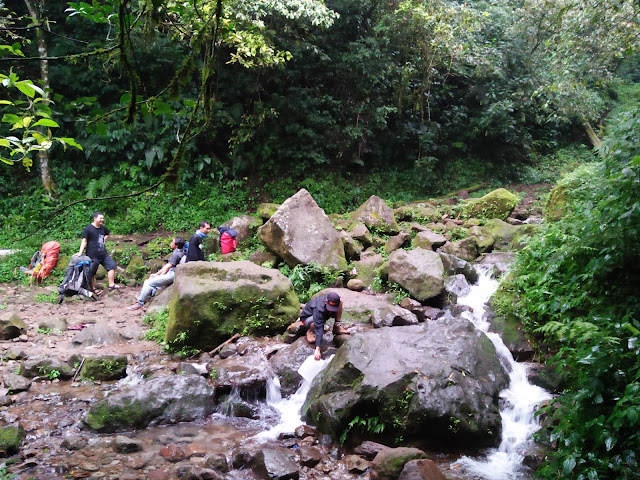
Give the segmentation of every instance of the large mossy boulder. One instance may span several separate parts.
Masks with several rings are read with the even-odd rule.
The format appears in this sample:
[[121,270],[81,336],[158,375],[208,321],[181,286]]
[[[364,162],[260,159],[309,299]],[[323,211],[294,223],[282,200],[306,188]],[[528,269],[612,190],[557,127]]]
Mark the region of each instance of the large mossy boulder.
[[347,266],[343,243],[339,234],[334,228],[329,218],[305,189],[302,189],[285,201],[263,226],[258,229],[258,237],[261,243],[269,250],[281,258],[291,267],[301,264],[306,265],[313,263],[322,265],[333,270],[345,270]]
[[497,219],[505,220],[513,210],[518,203],[518,197],[504,188],[500,188],[489,193],[478,199],[469,200],[465,206],[464,213],[466,216],[485,219],[499,218]]
[[134,430],[161,424],[174,424],[206,418],[214,412],[215,406],[214,390],[201,375],[173,375],[149,379],[135,386],[113,394],[91,405],[84,420],[85,425],[92,430],[104,433],[110,433]]
[[399,232],[399,228],[391,208],[387,206],[382,198],[372,195],[369,199],[350,215],[350,220],[354,222],[360,222],[366,225],[369,229],[373,229],[379,232],[391,234],[395,234]]
[[191,262],[178,266],[174,280],[173,293],[169,306],[170,312],[165,335],[165,340],[170,343],[184,344],[204,350],[210,350],[236,333],[245,334],[264,335],[282,333],[287,325],[296,319],[300,312],[300,304],[289,279],[275,269],[268,269],[248,261],[234,262]]
[[416,437],[458,447],[465,445],[495,445],[499,441],[501,424],[499,408],[499,392],[508,385],[508,376],[496,355],[495,347],[487,336],[464,318],[443,317],[420,325],[376,329],[354,334],[338,351],[326,369],[316,377],[302,410],[304,419],[318,426],[322,431],[337,435],[345,430],[354,417],[377,416],[377,422],[385,425],[385,431],[410,439]]
[[412,250],[398,250],[393,252],[389,257],[389,274],[388,278],[390,282],[395,282],[408,291],[412,298],[420,301],[424,301],[439,295],[443,289],[444,273],[444,268],[439,254],[430,250],[420,249]]

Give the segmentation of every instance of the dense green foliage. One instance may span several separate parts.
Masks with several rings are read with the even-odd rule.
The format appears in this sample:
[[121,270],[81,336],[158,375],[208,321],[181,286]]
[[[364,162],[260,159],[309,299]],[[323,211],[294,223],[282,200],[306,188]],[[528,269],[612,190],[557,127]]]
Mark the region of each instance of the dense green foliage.
[[640,298],[637,290],[640,279],[640,123],[636,97],[628,109],[614,115],[599,153],[600,161],[580,167],[562,179],[559,185],[566,187],[567,213],[560,221],[547,224],[539,237],[522,251],[510,281],[503,288],[521,299],[515,304],[515,313],[523,320],[529,331],[543,338],[546,346],[553,354],[551,362],[564,377],[564,392],[544,411],[551,423],[549,440],[557,447],[549,453],[549,460],[538,473],[542,478],[615,479],[637,478],[640,443]]

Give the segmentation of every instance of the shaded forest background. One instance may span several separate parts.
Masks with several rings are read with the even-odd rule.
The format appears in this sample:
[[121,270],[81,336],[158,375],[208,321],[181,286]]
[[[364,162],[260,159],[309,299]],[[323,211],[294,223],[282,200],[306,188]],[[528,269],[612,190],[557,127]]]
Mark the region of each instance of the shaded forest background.
[[0,106],[0,248],[19,247],[24,250],[0,262],[0,281],[15,281],[13,270],[47,239],[65,240],[70,253],[94,209],[106,212],[108,228],[120,234],[161,230],[188,232],[202,218],[219,225],[236,214],[251,212],[262,201],[280,202],[305,187],[327,213],[350,211],[374,193],[391,202],[432,197],[483,183],[486,189],[513,183],[557,183],[564,195],[564,218],[546,222],[519,258],[493,305],[499,313],[519,318],[537,347],[539,359],[557,367],[563,391],[544,411],[547,425],[538,438],[550,449],[538,473],[542,479],[638,479],[640,408],[640,305],[636,288],[640,281],[640,135],[639,2],[632,0],[407,1],[317,0],[123,0],[80,2],[13,0],[0,3]]

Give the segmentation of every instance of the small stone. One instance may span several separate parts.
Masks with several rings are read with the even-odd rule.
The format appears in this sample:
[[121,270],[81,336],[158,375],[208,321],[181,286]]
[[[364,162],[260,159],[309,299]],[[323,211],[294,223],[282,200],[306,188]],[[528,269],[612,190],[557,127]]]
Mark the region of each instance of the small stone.
[[80,465],[80,468],[86,471],[95,472],[99,470],[100,468],[96,464],[90,463],[84,463]]
[[184,460],[186,457],[185,451],[181,447],[174,445],[167,445],[160,450],[160,455],[168,461],[174,463]]
[[349,455],[344,457],[344,462],[348,471],[354,474],[359,474],[363,473],[370,467],[370,463],[364,459],[359,456],[355,455]]
[[115,439],[113,443],[114,450],[119,453],[133,453],[138,452],[143,450],[143,445],[140,441],[133,439],[127,437],[122,435],[118,435]]

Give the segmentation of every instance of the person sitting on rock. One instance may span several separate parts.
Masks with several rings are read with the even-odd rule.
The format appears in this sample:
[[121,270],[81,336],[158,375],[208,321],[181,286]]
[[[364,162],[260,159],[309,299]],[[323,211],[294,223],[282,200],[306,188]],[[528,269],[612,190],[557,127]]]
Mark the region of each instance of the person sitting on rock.
[[138,310],[143,308],[146,300],[150,297],[155,296],[157,291],[172,284],[174,280],[176,266],[177,266],[185,253],[183,249],[185,243],[185,239],[181,237],[176,237],[172,240],[171,247],[173,251],[168,261],[157,273],[153,274],[144,282],[140,293],[135,303],[128,307],[128,310]]
[[334,324],[333,331],[334,334],[351,334],[340,323],[343,308],[340,296],[334,292],[318,296],[310,300],[305,306],[300,315],[300,320],[307,329],[306,337],[310,344],[315,344],[315,349],[314,356],[315,360],[321,360],[321,348],[324,331],[324,326],[327,320],[332,316],[336,319]]

